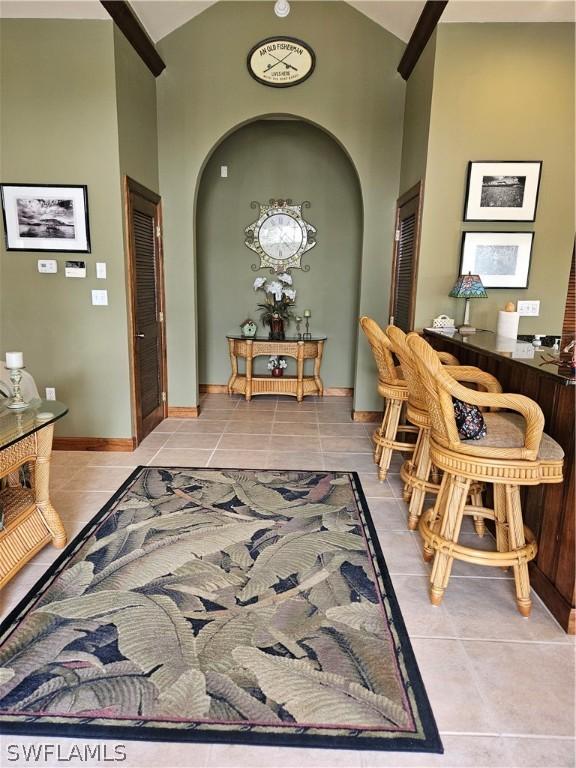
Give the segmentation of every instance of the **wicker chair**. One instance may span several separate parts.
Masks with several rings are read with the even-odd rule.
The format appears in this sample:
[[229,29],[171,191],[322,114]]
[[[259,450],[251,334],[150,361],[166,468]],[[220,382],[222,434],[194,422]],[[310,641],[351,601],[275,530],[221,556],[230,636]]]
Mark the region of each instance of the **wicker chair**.
[[[528,562],[536,556],[537,546],[532,532],[523,525],[520,498],[520,486],[562,482],[563,450],[553,439],[543,433],[544,419],[541,409],[535,402],[522,395],[478,392],[459,384],[440,363],[434,349],[416,334],[411,334],[406,338],[422,382],[431,423],[430,450],[431,459],[444,473],[434,508],[425,512],[420,518],[419,529],[426,546],[435,554],[430,581],[430,600],[435,605],[439,605],[447,587],[454,558],[476,564],[500,567],[513,566],[518,610],[524,616],[529,616],[531,608]],[[458,544],[463,514],[475,514],[495,521],[497,551],[484,551]],[[507,410],[484,414],[487,430],[486,436],[477,440],[461,440],[456,425],[452,397],[477,406]],[[493,484],[494,510],[465,505],[472,482],[484,482]]]
[[418,433],[418,427],[401,423],[403,406],[408,397],[408,389],[400,367],[395,365],[390,341],[378,323],[364,315],[360,320],[360,324],[369,342],[378,371],[377,391],[385,400],[384,416],[381,426],[373,434],[373,441],[375,445],[374,460],[379,466],[378,477],[382,482],[386,477],[390,466],[393,450],[413,453],[416,443],[397,440],[399,433]]
[[[427,493],[437,494],[440,487],[437,477],[432,477],[434,467],[430,455],[430,420],[424,392],[412,353],[408,345],[406,334],[396,326],[388,326],[386,333],[391,343],[394,353],[400,362],[404,377],[407,383],[408,395],[406,414],[408,421],[419,429],[414,455],[403,463],[401,470],[401,476],[405,485],[404,497],[408,504],[408,526],[410,530],[416,530]],[[485,391],[498,393],[502,391],[500,384],[492,375],[472,366],[460,366],[455,358],[447,353],[436,353],[439,360],[445,364],[444,369],[458,381],[469,383],[480,387]],[[470,503],[475,506],[482,506],[482,483],[473,483],[470,489]],[[476,531],[482,537],[485,532],[485,523],[483,517],[476,515],[473,520]]]

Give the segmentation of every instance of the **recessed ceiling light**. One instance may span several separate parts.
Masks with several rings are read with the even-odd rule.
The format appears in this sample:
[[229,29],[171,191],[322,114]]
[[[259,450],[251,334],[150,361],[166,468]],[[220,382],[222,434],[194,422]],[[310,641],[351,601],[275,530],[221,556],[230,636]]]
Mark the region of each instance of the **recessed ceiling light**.
[[290,12],[290,5],[288,0],[276,0],[274,7],[274,11],[277,16],[283,18],[287,16]]

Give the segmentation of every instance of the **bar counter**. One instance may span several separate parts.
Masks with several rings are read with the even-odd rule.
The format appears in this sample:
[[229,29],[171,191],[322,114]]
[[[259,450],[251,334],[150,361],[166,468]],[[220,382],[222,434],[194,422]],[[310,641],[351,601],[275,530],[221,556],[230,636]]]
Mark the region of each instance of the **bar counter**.
[[576,634],[575,523],[575,474],[574,469],[575,377],[560,370],[546,361],[555,354],[550,348],[535,348],[529,343],[498,337],[487,330],[464,336],[424,328],[423,336],[436,350],[453,353],[463,365],[474,365],[492,374],[499,380],[504,392],[524,394],[539,404],[545,416],[545,431],[561,445],[565,454],[563,483],[524,488],[522,492],[522,505],[524,521],[537,536],[538,554],[530,564],[531,585],[564,629],[571,634]]

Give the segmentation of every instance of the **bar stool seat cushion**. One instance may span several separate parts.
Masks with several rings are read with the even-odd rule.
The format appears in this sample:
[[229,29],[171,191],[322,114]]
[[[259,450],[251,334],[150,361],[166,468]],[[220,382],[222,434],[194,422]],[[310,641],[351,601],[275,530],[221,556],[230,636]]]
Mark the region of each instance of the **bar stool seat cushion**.
[[[486,427],[486,434],[484,438],[469,440],[461,440],[463,446],[468,444],[479,447],[508,448],[521,448],[525,442],[525,420],[520,414],[505,412],[485,412],[483,415]],[[564,452],[560,445],[547,434],[543,432],[537,459],[547,461],[562,461]]]

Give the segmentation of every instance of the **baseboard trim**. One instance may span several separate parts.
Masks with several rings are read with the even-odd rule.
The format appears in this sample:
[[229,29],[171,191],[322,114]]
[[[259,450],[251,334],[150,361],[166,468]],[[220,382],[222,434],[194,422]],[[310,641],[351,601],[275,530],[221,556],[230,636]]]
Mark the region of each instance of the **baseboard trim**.
[[375,422],[380,422],[383,417],[383,412],[379,411],[352,411],[352,420],[356,422],[370,423]]
[[[209,384],[207,385],[200,385],[200,394],[228,394],[228,384]],[[348,397],[352,396],[354,392],[353,388],[329,387],[324,389],[324,396],[331,397]]]
[[168,406],[168,418],[179,418],[183,419],[192,418],[190,419],[198,418],[200,411],[199,406],[178,407],[180,406]]
[[134,438],[114,438],[92,437],[55,437],[53,440],[53,450],[78,451],[121,451],[130,452],[135,450],[136,446],[136,442]]

